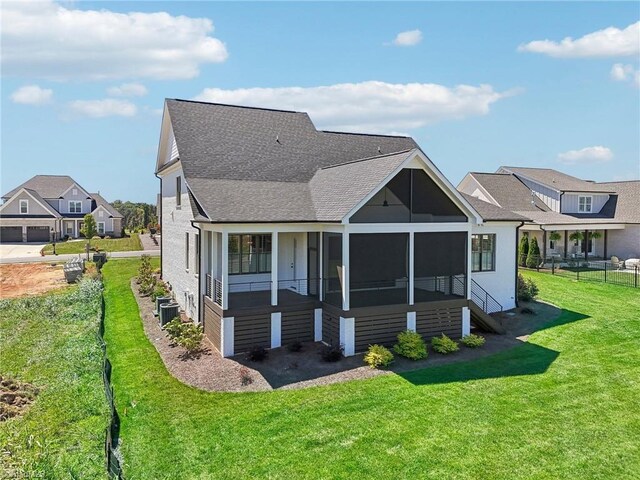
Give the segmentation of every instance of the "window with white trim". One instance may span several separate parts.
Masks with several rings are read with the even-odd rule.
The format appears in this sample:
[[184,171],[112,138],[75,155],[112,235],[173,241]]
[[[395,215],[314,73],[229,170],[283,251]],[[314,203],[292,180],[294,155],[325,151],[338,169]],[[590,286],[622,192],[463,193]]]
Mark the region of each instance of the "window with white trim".
[[28,214],[28,208],[29,210],[28,203],[28,199],[22,199],[18,202],[20,202],[20,214]]
[[98,212],[98,216],[101,218],[103,218],[104,214],[103,210],[99,210]]
[[495,254],[496,234],[483,234],[481,235],[472,235],[472,272],[491,271],[495,271]]
[[82,213],[82,202],[80,201],[69,201],[69,213]]
[[98,234],[103,235],[105,232],[105,222],[97,222],[97,232]]
[[250,234],[242,235],[234,234],[229,236],[229,247],[228,251],[229,263],[229,275],[244,274],[267,273],[271,272],[272,234]]
[[590,196],[579,196],[578,209],[579,212],[584,213],[591,213],[592,211],[592,197]]
[[176,206],[179,207],[181,206],[181,176],[177,176],[176,181]]
[[186,270],[189,270],[189,263],[190,265],[189,259],[190,261],[189,255],[190,257],[189,250],[189,234],[187,231],[185,234],[185,258]]

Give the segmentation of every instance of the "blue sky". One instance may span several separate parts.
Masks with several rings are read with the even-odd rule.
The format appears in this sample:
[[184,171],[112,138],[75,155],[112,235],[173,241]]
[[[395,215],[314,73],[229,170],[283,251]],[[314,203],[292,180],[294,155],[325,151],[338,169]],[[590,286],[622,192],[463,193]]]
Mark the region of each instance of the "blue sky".
[[547,167],[598,181],[640,178],[640,11],[638,2],[576,3],[483,3],[272,3],[152,2],[54,2],[2,3],[1,188],[3,193],[36,174],[70,174],[88,190],[99,190],[109,200],[154,201],[159,181],[153,176],[164,97],[205,100],[308,111],[317,128],[412,135],[426,153],[455,185],[469,171],[494,171],[500,165]]

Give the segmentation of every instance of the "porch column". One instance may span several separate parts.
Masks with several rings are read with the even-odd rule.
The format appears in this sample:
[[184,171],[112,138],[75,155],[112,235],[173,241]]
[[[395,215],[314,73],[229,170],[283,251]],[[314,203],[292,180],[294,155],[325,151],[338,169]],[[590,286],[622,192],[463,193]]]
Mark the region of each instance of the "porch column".
[[568,242],[569,230],[565,230],[564,233],[564,256],[566,259],[569,255],[568,254]]
[[318,296],[319,300],[324,301],[324,292],[323,277],[324,273],[323,252],[323,240],[324,232],[319,232],[318,235],[319,236],[318,247],[319,266],[318,271],[319,277]]
[[604,243],[603,248],[603,256],[605,260],[608,258],[607,252],[608,246],[608,231],[606,228],[604,231],[603,239]]
[[409,305],[414,305],[414,250],[414,233],[412,230],[409,234],[409,276],[408,289],[409,287],[408,301]]
[[584,247],[585,251],[584,253],[585,257],[585,261],[588,261],[589,240],[588,235],[589,237],[589,232],[590,231],[586,230],[584,232]]
[[349,268],[349,233],[345,230],[342,235],[342,275],[343,279],[342,284],[342,293],[343,305],[342,307],[344,311],[348,311],[350,308],[350,284],[349,279],[350,275]]
[[543,248],[542,252],[543,266],[545,262],[546,264],[547,248],[547,231],[545,230],[543,230]]
[[271,305],[274,306],[278,304],[278,232],[274,231],[272,234],[272,242],[271,265]]
[[228,309],[229,304],[228,299],[229,290],[228,279],[229,277],[228,270],[228,252],[229,244],[228,237],[228,233],[226,230],[222,232],[221,239],[222,244],[221,247],[222,254],[221,255],[221,270],[222,292],[222,309],[224,310]]

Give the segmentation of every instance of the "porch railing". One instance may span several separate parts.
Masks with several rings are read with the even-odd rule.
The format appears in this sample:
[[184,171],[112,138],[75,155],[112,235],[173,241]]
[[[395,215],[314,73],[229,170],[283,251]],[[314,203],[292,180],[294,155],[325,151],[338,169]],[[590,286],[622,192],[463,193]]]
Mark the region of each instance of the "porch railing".
[[471,279],[471,298],[484,312],[488,314],[503,311],[503,306],[481,286],[475,281],[476,280]]
[[213,301],[219,305],[222,306],[223,289],[223,285],[221,280],[216,278],[213,285],[214,286],[213,291]]

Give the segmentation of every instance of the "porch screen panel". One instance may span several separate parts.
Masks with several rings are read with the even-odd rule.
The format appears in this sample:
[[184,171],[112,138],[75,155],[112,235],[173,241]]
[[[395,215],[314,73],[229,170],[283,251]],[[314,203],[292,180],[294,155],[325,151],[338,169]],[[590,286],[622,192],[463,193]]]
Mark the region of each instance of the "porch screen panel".
[[414,237],[414,299],[416,303],[420,302],[444,300],[448,298],[466,296],[466,284],[467,232],[442,232],[440,233],[416,233]]
[[352,308],[381,305],[404,304],[408,303],[408,233],[395,233],[393,234],[351,234],[349,238],[350,248],[349,264],[350,278],[350,304]]
[[434,181],[422,170],[412,169],[412,222],[466,222],[467,218],[464,214]]
[[329,233],[325,232],[323,235],[323,254],[322,259],[323,265],[324,297],[324,301],[335,306],[342,306],[342,234],[338,233]]

